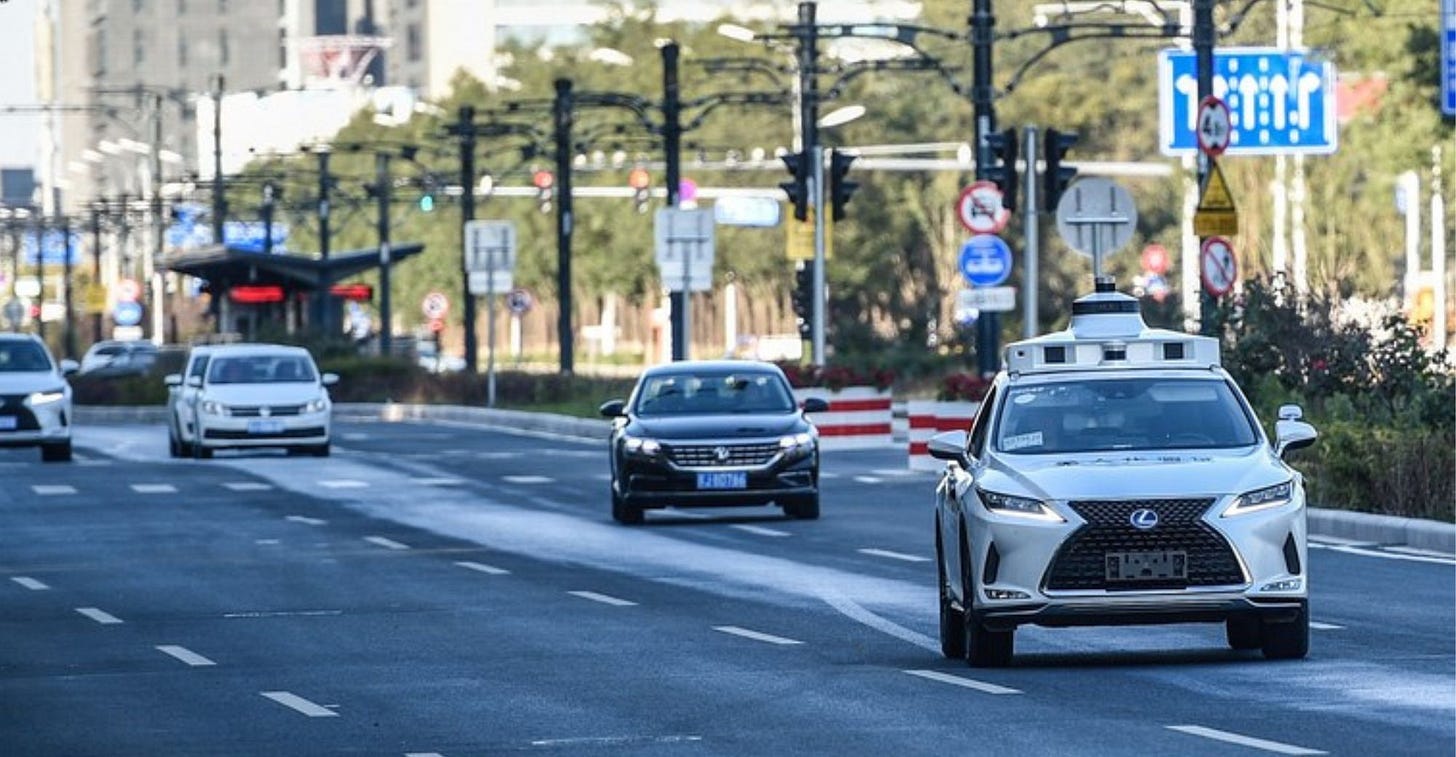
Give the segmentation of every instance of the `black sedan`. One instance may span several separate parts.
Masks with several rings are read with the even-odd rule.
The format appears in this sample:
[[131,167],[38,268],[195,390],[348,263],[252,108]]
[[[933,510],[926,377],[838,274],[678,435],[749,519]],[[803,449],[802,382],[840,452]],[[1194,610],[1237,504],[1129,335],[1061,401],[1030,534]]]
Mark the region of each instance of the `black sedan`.
[[824,400],[807,399],[801,411],[780,368],[768,363],[737,361],[681,361],[651,368],[640,377],[629,399],[607,401],[599,412],[614,421],[610,439],[612,518],[623,524],[642,523],[645,508],[779,504],[790,517],[812,519],[819,517],[819,443],[817,430],[804,414],[828,410]]

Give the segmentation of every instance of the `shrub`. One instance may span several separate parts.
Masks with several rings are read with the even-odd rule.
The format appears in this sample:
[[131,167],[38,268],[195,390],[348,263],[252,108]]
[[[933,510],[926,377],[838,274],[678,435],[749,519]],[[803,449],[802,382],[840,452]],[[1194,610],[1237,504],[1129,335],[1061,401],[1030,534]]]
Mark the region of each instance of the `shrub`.
[[811,388],[824,387],[836,392],[848,386],[871,386],[881,391],[891,388],[895,380],[895,372],[887,368],[867,370],[844,365],[826,366],[807,366],[794,363],[782,362],[777,364],[785,374],[793,388]]
[[943,401],[979,401],[983,400],[992,383],[977,373],[962,372],[944,376],[936,399]]

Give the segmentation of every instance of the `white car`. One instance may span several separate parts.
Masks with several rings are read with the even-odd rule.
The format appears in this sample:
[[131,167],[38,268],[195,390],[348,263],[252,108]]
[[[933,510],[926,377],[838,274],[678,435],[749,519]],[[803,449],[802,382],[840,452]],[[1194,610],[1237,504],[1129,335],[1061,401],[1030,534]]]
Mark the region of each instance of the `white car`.
[[1134,298],[1114,292],[1110,280],[1101,280],[1095,293],[1076,301],[1069,330],[1012,344],[970,429],[933,436],[929,453],[948,462],[935,494],[941,648],[948,658],[965,658],[972,666],[1000,666],[1012,662],[1016,627],[1031,624],[1051,627],[1196,622],[1222,622],[1233,649],[1260,649],[1268,658],[1302,658],[1307,654],[1309,625],[1305,495],[1301,475],[1283,462],[1285,452],[1312,444],[1317,434],[1292,404],[1281,408],[1275,440],[1269,441],[1244,396],[1221,366],[1217,339],[1145,327]]
[[63,462],[71,460],[72,391],[66,379],[77,371],[79,365],[73,360],[63,360],[57,365],[42,340],[30,334],[0,333],[0,447],[40,447],[42,460],[46,462]]
[[327,387],[336,384],[339,377],[330,373],[320,374],[309,352],[301,347],[265,344],[231,344],[196,347],[190,351],[184,374],[172,374],[164,378],[169,389],[169,451],[172,456],[211,457],[217,449],[232,448],[284,447],[289,451],[324,456],[330,454],[331,403]]

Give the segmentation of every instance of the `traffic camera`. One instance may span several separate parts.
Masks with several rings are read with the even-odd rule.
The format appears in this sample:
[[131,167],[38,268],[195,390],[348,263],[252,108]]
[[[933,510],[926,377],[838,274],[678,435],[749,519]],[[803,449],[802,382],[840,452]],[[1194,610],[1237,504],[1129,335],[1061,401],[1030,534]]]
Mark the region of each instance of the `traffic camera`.
[[800,221],[807,221],[807,214],[809,202],[808,181],[811,168],[808,153],[802,151],[794,153],[782,155],[781,159],[788,169],[792,177],[790,181],[778,184],[784,190],[793,209],[793,217]]
[[1017,171],[1018,143],[1015,128],[995,133],[987,134],[985,138],[993,159],[984,171],[985,178],[995,183],[1002,192],[1002,207],[1009,211],[1015,211],[1018,192],[1018,175]]
[[829,184],[833,220],[838,221],[845,217],[845,207],[859,186],[858,182],[849,181],[845,178],[853,162],[857,160],[858,156],[835,150],[831,154]]
[[1079,139],[1079,135],[1048,128],[1044,133],[1043,151],[1044,167],[1042,178],[1042,189],[1043,207],[1048,212],[1055,212],[1061,195],[1078,172],[1075,167],[1061,165],[1066,153]]

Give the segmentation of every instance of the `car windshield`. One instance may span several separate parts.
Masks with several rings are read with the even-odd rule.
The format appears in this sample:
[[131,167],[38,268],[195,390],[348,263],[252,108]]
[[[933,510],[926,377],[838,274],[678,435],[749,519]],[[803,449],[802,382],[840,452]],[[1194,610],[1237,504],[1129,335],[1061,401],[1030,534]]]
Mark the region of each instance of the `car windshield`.
[[44,349],[33,341],[0,341],[0,373],[42,372],[52,370],[52,365],[50,359]]
[[208,371],[208,383],[216,384],[304,382],[312,382],[317,380],[311,360],[304,356],[260,354],[234,357],[216,357],[211,361]]
[[645,416],[721,414],[790,413],[796,406],[791,393],[779,375],[761,372],[712,372],[708,373],[666,373],[645,377],[636,394],[636,413]]
[[996,451],[1019,454],[1047,454],[1128,450],[1165,450],[1244,447],[1258,443],[1254,422],[1226,382],[1216,378],[1202,379],[1137,378],[1088,380],[1083,376],[1073,380],[1011,388],[1003,402],[995,439]]

